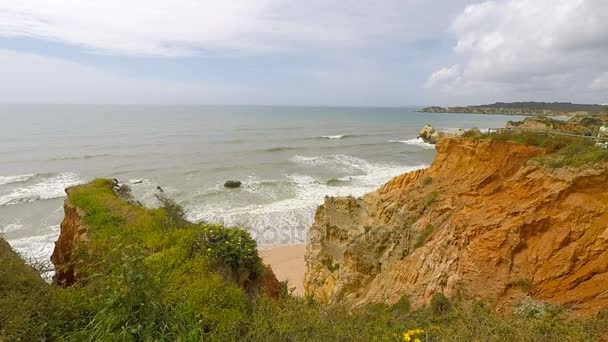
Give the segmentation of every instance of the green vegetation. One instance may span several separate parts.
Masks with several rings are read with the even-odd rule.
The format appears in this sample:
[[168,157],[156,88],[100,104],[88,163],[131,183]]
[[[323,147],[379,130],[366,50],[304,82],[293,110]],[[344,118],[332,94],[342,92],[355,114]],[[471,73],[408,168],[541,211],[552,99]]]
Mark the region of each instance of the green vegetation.
[[118,198],[112,191],[112,184],[105,180],[97,180],[71,189],[69,201],[87,212],[84,220],[88,228],[89,242],[78,250],[75,266],[79,281],[67,288],[44,283],[33,268],[27,266],[10,248],[6,242],[0,239],[0,341],[400,341],[409,329],[424,329],[415,333],[424,341],[544,341],[549,340],[592,341],[608,332],[608,315],[599,315],[586,319],[571,319],[558,310],[540,310],[534,305],[534,315],[526,306],[516,314],[498,314],[489,306],[478,303],[453,301],[440,294],[435,295],[429,307],[413,311],[407,296],[393,306],[378,304],[349,310],[339,305],[320,304],[309,298],[297,298],[287,295],[271,298],[256,289],[263,267],[257,254],[255,242],[244,230],[208,224],[195,224],[180,220],[180,210],[167,201],[159,209],[147,209]]
[[539,115],[562,115],[567,113],[582,112],[593,114],[600,114],[607,110],[608,106],[593,104],[575,104],[568,102],[513,102],[511,103],[497,102],[493,104],[478,105],[455,107],[448,107],[446,108],[435,106],[424,108],[422,112],[469,113],[498,114],[530,115],[534,114]]
[[532,285],[530,280],[529,279],[525,279],[521,278],[523,279],[518,279],[511,281],[509,285],[514,288],[518,288],[519,289],[525,293],[529,293],[532,289]]
[[418,237],[414,246],[414,248],[418,248],[424,245],[428,239],[432,234],[434,232],[435,228],[432,224],[428,224],[420,233]]
[[332,257],[328,255],[321,259],[321,263],[328,271],[333,272],[337,271],[339,268],[339,263],[335,263],[334,265],[334,261]]
[[548,154],[534,158],[530,161],[550,168],[558,168],[568,166],[579,166],[608,161],[608,149],[595,146],[596,140],[592,139],[579,137],[519,130],[505,130],[495,133],[482,133],[477,130],[469,130],[462,136],[479,139],[486,139],[502,141],[513,141],[528,145],[541,147],[546,149]]
[[440,194],[438,191],[434,191],[429,194],[429,195],[425,200],[423,203],[423,204],[420,209],[422,214],[422,212],[423,212],[433,204],[436,202]]

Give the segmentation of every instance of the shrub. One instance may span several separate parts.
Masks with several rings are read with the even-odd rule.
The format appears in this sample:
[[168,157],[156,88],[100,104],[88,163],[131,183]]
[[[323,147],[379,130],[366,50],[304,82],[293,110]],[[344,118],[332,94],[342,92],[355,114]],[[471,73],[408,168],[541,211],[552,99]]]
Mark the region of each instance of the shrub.
[[327,255],[323,257],[320,262],[325,268],[331,272],[333,272],[337,271],[340,267],[339,263],[335,263],[334,265],[334,261],[332,257],[328,255]]
[[248,232],[239,228],[229,228],[219,225],[215,225],[201,224],[195,236],[190,243],[189,248],[189,254],[192,256],[205,256],[216,266],[228,266],[231,271],[237,274],[247,272],[255,276],[261,274],[263,267],[261,260],[257,253],[257,245]]
[[188,225],[188,221],[186,219],[186,214],[184,209],[172,199],[168,197],[163,194],[155,194],[156,199],[160,202],[161,206],[160,207],[166,215],[166,222],[165,224],[171,227],[175,227],[182,228]]
[[430,304],[431,309],[434,314],[438,315],[442,315],[450,311],[452,307],[451,303],[443,293],[435,293],[432,298]]
[[428,224],[419,234],[415,244],[413,248],[418,248],[424,245],[428,239],[432,234],[434,232],[435,228],[432,224]]

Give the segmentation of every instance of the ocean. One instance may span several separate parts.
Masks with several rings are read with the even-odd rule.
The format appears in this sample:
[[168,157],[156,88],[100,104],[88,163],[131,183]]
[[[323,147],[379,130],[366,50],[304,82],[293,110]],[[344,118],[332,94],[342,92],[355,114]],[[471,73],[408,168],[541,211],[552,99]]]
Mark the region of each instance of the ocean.
[[[419,113],[417,108],[348,108],[326,107],[220,106],[13,105],[0,105],[0,231],[13,247],[28,259],[48,260],[59,232],[66,187],[101,177],[113,178],[130,185],[136,198],[148,206],[156,206],[157,186],[185,207],[190,220],[222,223],[248,229],[262,248],[305,242],[317,206],[323,202],[325,196],[347,195],[360,196],[375,189],[397,175],[428,166],[434,158],[435,148],[417,139],[418,130],[428,123],[441,130],[478,127],[483,128],[503,127],[508,120],[521,120],[518,116],[461,114]],[[223,185],[226,180],[239,180],[244,183],[240,189],[226,189]]]

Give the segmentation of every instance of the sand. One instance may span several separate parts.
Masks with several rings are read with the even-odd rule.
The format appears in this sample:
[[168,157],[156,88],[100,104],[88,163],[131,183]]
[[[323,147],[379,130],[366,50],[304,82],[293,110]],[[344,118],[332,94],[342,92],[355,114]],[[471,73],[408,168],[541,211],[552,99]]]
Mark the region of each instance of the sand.
[[270,265],[279,281],[288,281],[288,287],[291,288],[295,287],[294,295],[303,296],[304,293],[303,284],[305,269],[305,263],[304,259],[305,249],[305,244],[300,244],[294,245],[273,248],[259,251],[259,255],[263,259],[265,263]]

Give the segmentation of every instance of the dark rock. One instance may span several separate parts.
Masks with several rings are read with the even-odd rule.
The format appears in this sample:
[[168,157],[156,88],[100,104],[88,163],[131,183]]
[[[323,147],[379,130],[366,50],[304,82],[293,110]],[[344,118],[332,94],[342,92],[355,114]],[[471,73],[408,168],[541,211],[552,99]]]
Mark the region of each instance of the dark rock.
[[237,188],[241,186],[241,181],[238,181],[230,180],[225,182],[224,187],[229,188]]
[[164,190],[159,186],[158,186],[155,188],[161,192],[164,192]]

